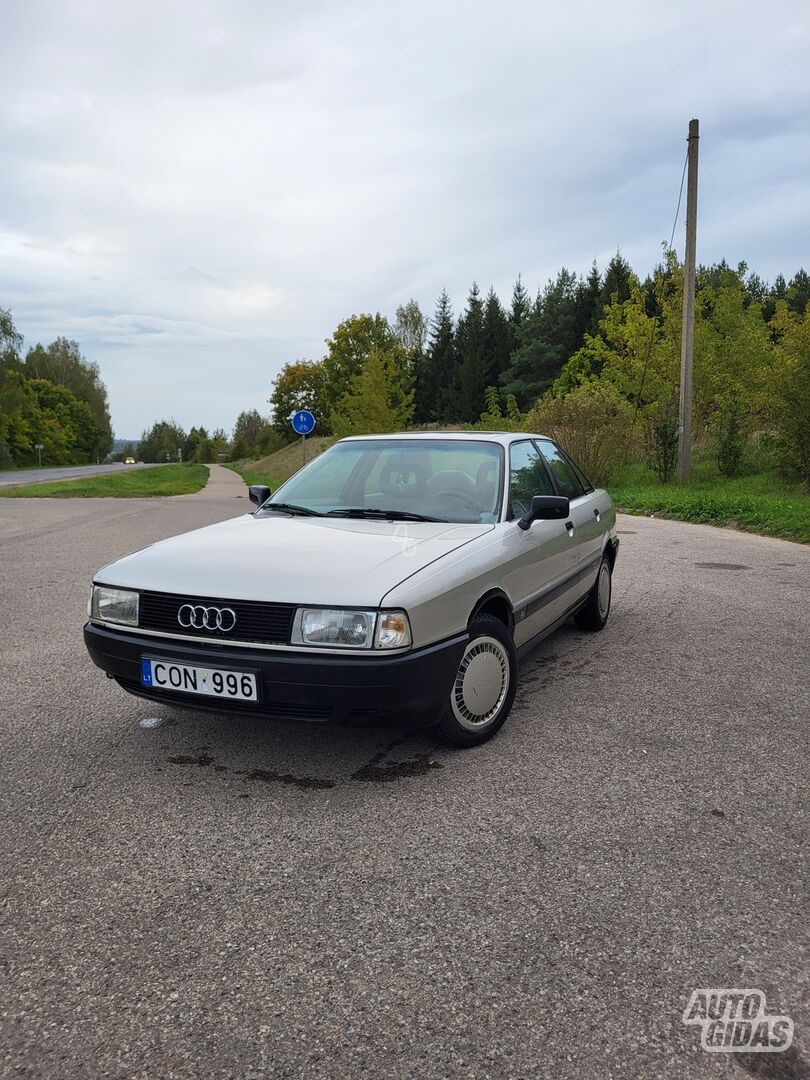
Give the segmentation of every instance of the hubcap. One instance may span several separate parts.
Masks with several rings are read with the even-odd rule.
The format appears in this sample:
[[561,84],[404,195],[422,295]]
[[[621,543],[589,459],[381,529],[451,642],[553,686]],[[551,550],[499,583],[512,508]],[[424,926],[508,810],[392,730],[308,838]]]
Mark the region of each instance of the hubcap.
[[508,692],[510,680],[509,660],[506,648],[494,637],[479,637],[469,643],[462,658],[450,697],[451,707],[456,719],[461,726],[469,730],[478,730],[497,717]]
[[597,601],[600,616],[603,620],[607,618],[610,609],[611,593],[611,580],[609,568],[607,563],[603,563],[600,569],[597,593]]

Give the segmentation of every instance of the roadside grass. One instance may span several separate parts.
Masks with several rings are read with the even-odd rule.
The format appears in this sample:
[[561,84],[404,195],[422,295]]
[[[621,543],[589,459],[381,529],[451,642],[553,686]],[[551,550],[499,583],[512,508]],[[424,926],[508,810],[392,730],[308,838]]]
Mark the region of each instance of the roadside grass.
[[0,498],[82,498],[105,497],[129,498],[136,497],[169,496],[195,493],[207,485],[209,473],[204,464],[178,463],[152,468],[135,469],[131,471],[85,477],[70,480],[47,482],[0,488]]
[[[274,491],[302,467],[301,459],[302,455],[300,439],[261,459],[223,463],[243,478],[247,484],[264,484]],[[306,459],[308,463],[333,444],[337,438],[333,436],[313,436],[306,439]]]
[[803,491],[801,485],[786,480],[773,472],[729,479],[710,475],[708,470],[699,470],[697,479],[688,485],[661,484],[650,470],[642,467],[634,467],[627,470],[607,487],[618,510],[632,514],[658,516],[691,522],[738,528],[746,531],[810,544],[810,496]]
[[222,462],[223,466],[238,474],[244,481],[248,485],[264,485],[269,487],[274,491],[283,482],[275,477],[255,471],[256,462],[248,460],[240,462]]

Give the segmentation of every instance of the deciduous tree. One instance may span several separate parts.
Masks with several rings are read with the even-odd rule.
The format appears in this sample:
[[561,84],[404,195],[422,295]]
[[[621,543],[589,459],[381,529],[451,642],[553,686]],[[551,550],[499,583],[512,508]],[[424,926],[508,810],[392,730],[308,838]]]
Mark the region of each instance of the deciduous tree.
[[340,400],[331,417],[331,429],[340,437],[353,434],[368,434],[400,431],[410,422],[412,415],[412,399],[402,400],[396,363],[392,356],[381,349],[374,348],[367,359],[361,372],[353,378],[350,387]]
[[319,396],[318,408],[325,417],[331,416],[354,378],[362,373],[366,362],[375,349],[388,355],[393,366],[393,393],[403,398],[409,394],[411,380],[407,353],[394,330],[383,316],[378,313],[374,315],[365,314],[354,315],[340,323],[326,343],[327,351],[322,361],[323,379]]
[[[172,419],[159,421],[153,424],[151,428],[144,431],[139,441],[140,456],[143,461],[153,463],[177,459],[177,450],[186,446],[187,438],[185,430]],[[191,459],[184,454],[185,461]]]
[[328,433],[328,413],[324,412],[323,399],[324,369],[322,364],[309,361],[297,361],[285,365],[273,382],[273,389],[269,400],[273,411],[273,427],[286,442],[294,441],[295,434],[290,424],[289,418],[292,413],[302,409],[310,410],[316,417],[321,432]]
[[106,387],[101,379],[99,365],[87,361],[83,356],[78,342],[60,337],[46,347],[38,344],[28,351],[24,365],[25,374],[32,379],[45,379],[67,388],[78,398],[87,403],[98,426],[99,438],[93,454],[99,456],[107,453],[112,445],[112,432]]

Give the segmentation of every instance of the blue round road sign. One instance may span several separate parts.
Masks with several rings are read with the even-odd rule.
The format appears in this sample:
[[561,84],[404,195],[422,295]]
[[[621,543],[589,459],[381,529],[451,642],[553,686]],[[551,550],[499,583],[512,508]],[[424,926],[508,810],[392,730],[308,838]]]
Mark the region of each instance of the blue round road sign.
[[302,435],[307,435],[312,432],[315,426],[315,419],[312,413],[307,410],[299,410],[292,417],[292,425],[297,434]]

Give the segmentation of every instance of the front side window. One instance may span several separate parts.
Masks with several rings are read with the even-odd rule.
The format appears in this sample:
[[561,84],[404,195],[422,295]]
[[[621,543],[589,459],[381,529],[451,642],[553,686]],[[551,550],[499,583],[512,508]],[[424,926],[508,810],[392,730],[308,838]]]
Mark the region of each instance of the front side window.
[[572,500],[581,497],[585,492],[584,486],[571,465],[556,445],[548,440],[538,440],[538,444],[545,460],[554,477],[561,496],[567,497]]
[[527,440],[511,444],[510,449],[510,518],[521,518],[529,509],[533,495],[553,495],[554,491],[549,476],[538,451],[532,442]]
[[280,487],[262,507],[260,514],[273,513],[272,505],[282,503],[319,515],[379,517],[382,521],[387,513],[405,518],[465,523],[492,523],[498,520],[503,481],[503,450],[499,444],[471,439],[400,439],[392,438],[337,443]]

